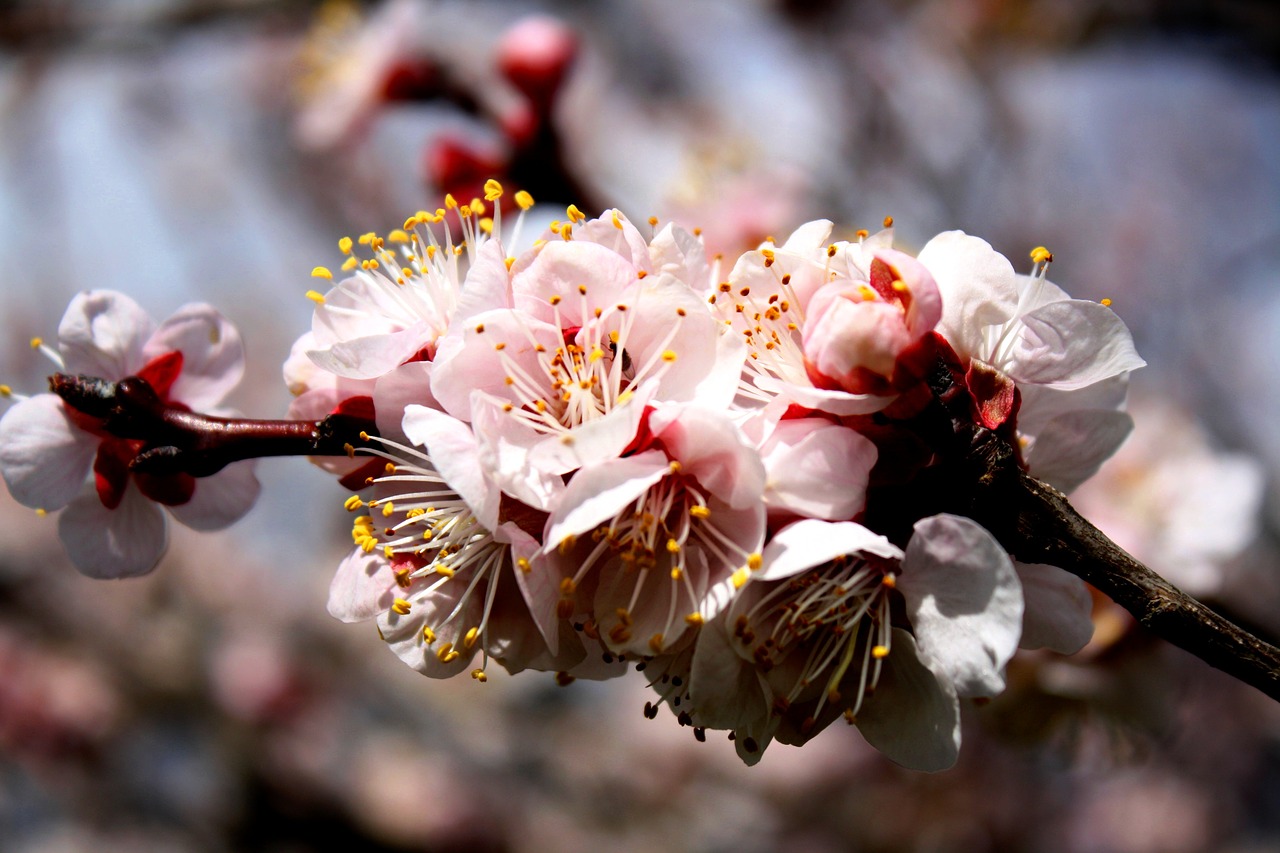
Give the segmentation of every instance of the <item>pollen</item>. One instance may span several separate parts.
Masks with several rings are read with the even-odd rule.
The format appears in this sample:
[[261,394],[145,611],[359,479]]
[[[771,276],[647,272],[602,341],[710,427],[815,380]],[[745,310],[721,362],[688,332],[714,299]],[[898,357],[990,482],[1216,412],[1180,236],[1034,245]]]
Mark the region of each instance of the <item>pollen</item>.
[[349,511],[354,511],[364,506],[365,505],[362,499],[357,495],[349,496],[344,503],[344,508]]
[[1052,254],[1045,246],[1036,246],[1030,253],[1030,257],[1034,263],[1050,262],[1054,259]]
[[315,266],[311,272],[311,277],[332,280],[333,276],[332,272],[327,268],[323,266]]
[[763,557],[758,551],[749,555],[747,561],[747,568],[753,571],[757,571],[761,569],[763,565]]
[[4,384],[0,384],[0,397],[8,398],[12,396],[12,389],[10,385]]
[[479,683],[484,683],[488,681],[487,675],[483,669],[478,668],[471,671],[471,677]]
[[43,338],[39,337],[33,337],[30,341],[30,345],[32,349],[39,349],[44,343]]
[[353,246],[353,240],[348,236],[343,236],[338,242],[338,246],[341,252],[345,255],[351,253]]
[[486,201],[492,202],[500,199],[504,191],[501,183],[494,179],[488,179],[484,185],[484,197]]
[[742,568],[737,569],[730,578],[735,589],[741,589],[746,583],[749,577],[748,569]]
[[889,655],[890,651],[889,647],[884,645],[876,645],[872,647],[871,653],[874,658],[879,659],[883,659]]
[[690,508],[689,513],[692,517],[704,520],[711,516],[711,511],[709,507],[698,505]]
[[677,354],[673,351],[668,349],[663,351],[661,357],[664,362],[674,362],[677,358]]
[[534,199],[527,191],[521,190],[516,192],[514,197],[517,204],[522,211],[528,211],[534,204]]
[[673,554],[678,553],[681,549],[680,543],[675,538],[669,538],[666,544],[666,548],[668,552]]
[[529,573],[531,570],[531,563],[526,557],[519,557],[515,562],[517,568],[523,573]]
[[894,220],[892,216],[886,216],[883,221],[883,228],[891,228],[894,224]]
[[1112,304],[1112,300],[1109,298],[1104,298],[1100,300],[1100,304],[1106,307],[1110,307]]
[[661,633],[655,633],[650,639],[648,644],[650,649],[656,654],[660,654],[662,650],[664,641],[664,635]]
[[410,612],[411,604],[407,600],[400,598],[396,598],[393,603],[391,610],[400,615],[406,615]]

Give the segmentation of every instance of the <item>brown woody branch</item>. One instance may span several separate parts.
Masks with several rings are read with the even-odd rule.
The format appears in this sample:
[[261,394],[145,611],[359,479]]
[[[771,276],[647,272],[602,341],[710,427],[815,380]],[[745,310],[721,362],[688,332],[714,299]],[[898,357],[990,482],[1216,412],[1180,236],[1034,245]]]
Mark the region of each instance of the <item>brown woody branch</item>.
[[129,468],[140,473],[161,474],[185,473],[198,477],[213,475],[232,462],[261,457],[294,456],[345,456],[364,444],[377,432],[371,421],[348,415],[331,415],[319,421],[234,419],[209,416],[164,402],[144,379],[129,377],[115,383],[97,378],[56,374],[50,378],[51,389],[73,409],[95,421],[94,426],[109,435],[143,442]]

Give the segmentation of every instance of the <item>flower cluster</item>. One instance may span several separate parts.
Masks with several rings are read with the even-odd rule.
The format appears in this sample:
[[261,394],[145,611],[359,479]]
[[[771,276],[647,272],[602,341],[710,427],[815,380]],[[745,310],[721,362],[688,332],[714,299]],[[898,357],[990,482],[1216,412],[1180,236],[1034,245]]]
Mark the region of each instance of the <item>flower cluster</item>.
[[314,321],[285,368],[297,416],[361,411],[371,424],[363,444],[332,466],[350,489],[353,547],[333,581],[328,609],[343,621],[376,620],[380,635],[405,662],[433,678],[467,672],[483,682],[488,665],[557,672],[559,680],[611,677],[634,665],[686,726],[728,730],[742,759],[753,764],[772,740],[799,745],[841,716],[895,761],[924,770],[950,766],[959,747],[958,700],[1002,691],[1005,665],[1019,645],[1074,652],[1090,638],[1089,597],[1081,581],[1051,566],[1016,565],[988,531],[958,514],[922,515],[894,531],[871,529],[882,489],[909,495],[913,474],[932,465],[931,453],[894,426],[927,406],[930,376],[942,364],[979,425],[1008,435],[1030,472],[1065,489],[1087,478],[1126,436],[1130,422],[1122,407],[1127,372],[1141,365],[1124,324],[1103,304],[1073,300],[1045,278],[1050,255],[1037,248],[1032,274],[1021,275],[985,242],[956,231],[936,236],[915,258],[892,248],[892,229],[832,242],[829,221],[808,222],[782,243],[769,239],[731,264],[707,257],[697,233],[653,220],[638,226],[616,209],[591,219],[572,206],[525,252],[506,254],[501,215],[532,204],[524,193],[511,202],[492,180],[483,198],[418,213],[389,235],[341,240],[348,276],[315,300]]

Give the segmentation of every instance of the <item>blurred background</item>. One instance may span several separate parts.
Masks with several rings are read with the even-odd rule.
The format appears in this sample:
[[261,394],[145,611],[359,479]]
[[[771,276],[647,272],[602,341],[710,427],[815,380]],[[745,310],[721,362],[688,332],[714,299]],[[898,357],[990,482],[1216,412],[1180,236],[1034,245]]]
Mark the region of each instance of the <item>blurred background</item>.
[[[326,3],[283,0],[9,0],[0,3],[0,382],[35,393],[50,369],[27,342],[53,333],[70,295],[87,287],[125,290],[161,318],[188,300],[213,301],[243,331],[251,374],[233,402],[253,417],[278,417],[289,404],[278,367],[310,320],[310,268],[338,264],[337,237],[390,228],[450,190],[468,199],[487,176],[530,191],[552,216],[569,202],[699,225],[712,250],[731,255],[816,216],[835,219],[841,237],[893,215],[904,249],[952,227],[983,236],[1025,271],[1032,246],[1054,250],[1053,278],[1077,297],[1111,300],[1151,365],[1132,378],[1133,438],[1074,499],[1081,510],[1141,560],[1269,639],[1280,634],[1280,163],[1280,12],[1267,0],[826,0]],[[0,851],[736,851],[1270,851],[1280,849],[1280,706],[1134,628],[1126,614],[1099,600],[1094,641],[1080,656],[1024,655],[1011,664],[1008,693],[965,714],[965,743],[955,770],[931,776],[894,767],[842,726],[800,750],[776,746],[750,770],[719,737],[700,744],[667,713],[646,721],[641,677],[558,688],[551,675],[429,682],[398,662],[368,626],[339,625],[324,613],[329,579],[349,540],[343,490],[300,459],[263,462],[264,497],[246,520],[223,534],[197,536],[179,527],[161,568],[145,580],[101,584],[81,578],[61,554],[53,522],[0,497]]]

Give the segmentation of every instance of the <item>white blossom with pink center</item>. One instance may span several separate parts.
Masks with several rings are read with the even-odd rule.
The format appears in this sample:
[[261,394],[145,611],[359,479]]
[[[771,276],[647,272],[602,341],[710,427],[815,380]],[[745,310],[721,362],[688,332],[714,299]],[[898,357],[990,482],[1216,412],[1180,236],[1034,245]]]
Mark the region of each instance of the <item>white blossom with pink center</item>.
[[866,414],[884,409],[898,394],[891,381],[898,358],[931,329],[938,312],[936,291],[929,276],[908,256],[891,251],[892,233],[888,230],[856,242],[828,242],[833,224],[820,220],[801,225],[780,247],[769,241],[739,257],[726,281],[717,284],[708,299],[716,313],[747,345],[748,357],[740,388],[742,399],[782,410],[792,404],[837,415]]
[[[960,743],[958,697],[992,696],[1004,688],[1003,668],[1016,650],[1024,613],[1021,589],[1011,562],[994,538],[973,521],[945,514],[920,520],[905,552],[858,523],[801,520],[776,533],[764,550],[762,567],[746,590],[716,619],[701,630],[693,656],[687,696],[694,724],[733,730],[739,755],[753,765],[771,740],[801,744],[839,716],[857,725],[870,743],[896,761],[914,769],[939,770],[954,763]],[[899,596],[912,633],[892,625],[891,600]]]
[[[233,463],[212,476],[197,479],[186,474],[155,475],[132,472],[127,465],[144,446],[141,441],[118,438],[105,432],[102,421],[69,409],[55,394],[39,394],[18,402],[0,421],[0,470],[16,501],[43,511],[63,510],[58,521],[59,535],[73,563],[83,574],[104,579],[141,575],[153,570],[168,545],[164,507],[181,523],[198,530],[221,529],[239,519],[253,506],[260,489],[251,461]],[[204,304],[187,304],[157,327],[145,311],[126,295],[110,291],[86,291],[74,297],[59,325],[57,351],[37,340],[32,342],[54,360],[61,372],[118,381],[130,376],[145,378],[162,401],[207,414],[232,415],[221,403],[244,373],[244,351],[238,332],[219,312]]]
[[[647,405],[656,400],[675,402],[695,400],[711,408],[724,409],[732,402],[743,354],[742,346],[710,313],[701,296],[680,277],[697,273],[697,251],[666,228],[651,248],[618,213],[586,223],[567,240],[568,228],[514,264],[509,306],[467,314],[440,343],[432,389],[446,412],[472,423],[483,444],[483,459],[495,469],[501,489],[531,506],[548,509],[564,487],[563,476],[579,468],[619,456],[635,438]],[[664,270],[649,274],[655,256]]]
[[[1012,414],[1015,385],[1025,398],[1031,388],[1042,388],[1058,392],[1073,392],[1121,377],[1146,363],[1135,352],[1131,335],[1123,323],[1105,304],[1073,299],[1045,278],[1052,255],[1041,246],[1031,254],[1036,267],[1032,276],[1017,276],[1008,260],[983,240],[954,230],[936,236],[926,244],[917,258],[932,274],[942,295],[942,317],[937,327],[967,368],[969,388],[974,394],[985,425],[996,428]],[[1114,419],[1108,419],[1100,429],[1114,432]]]
[[606,646],[617,653],[645,657],[669,650],[729,602],[735,573],[759,568],[765,532],[764,469],[758,455],[725,414],[692,405],[667,404],[652,412],[647,426],[652,439],[636,454],[595,463],[578,470],[551,510],[543,547],[562,578],[557,615],[563,618],[577,616],[591,620]]

